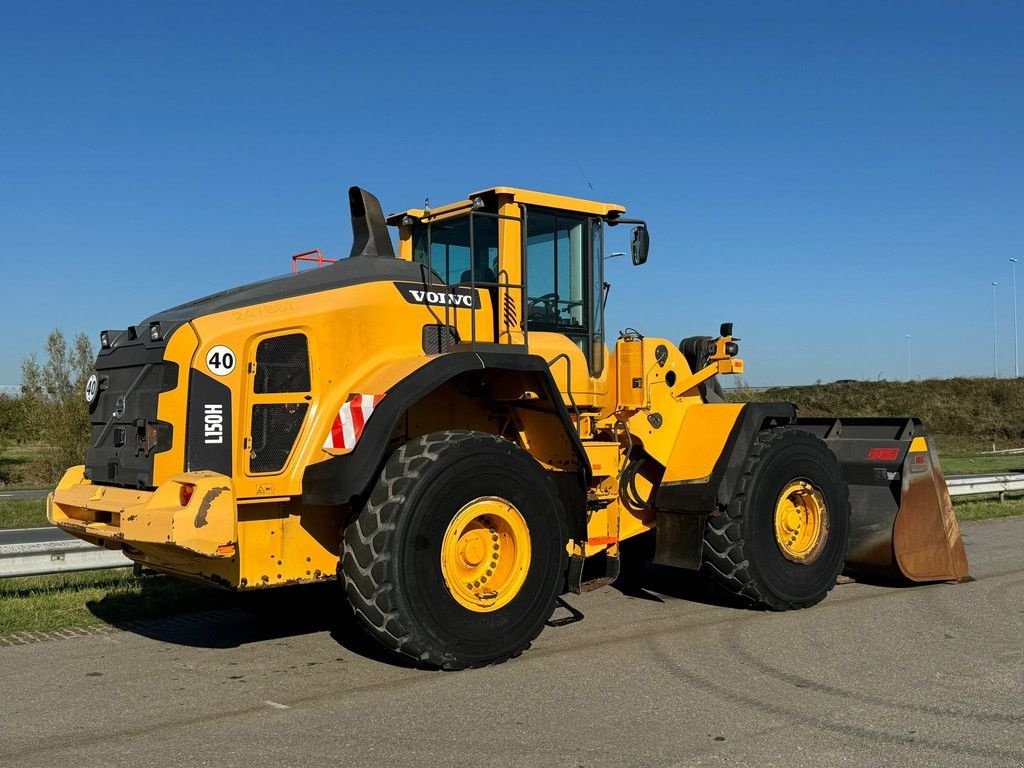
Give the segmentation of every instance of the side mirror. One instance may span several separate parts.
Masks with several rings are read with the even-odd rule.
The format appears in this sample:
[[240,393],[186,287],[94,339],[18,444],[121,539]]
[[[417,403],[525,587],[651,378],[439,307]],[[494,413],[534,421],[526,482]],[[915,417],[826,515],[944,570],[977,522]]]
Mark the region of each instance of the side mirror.
[[646,263],[648,257],[649,243],[649,234],[646,226],[638,226],[633,228],[631,240],[631,253],[634,266],[638,266]]

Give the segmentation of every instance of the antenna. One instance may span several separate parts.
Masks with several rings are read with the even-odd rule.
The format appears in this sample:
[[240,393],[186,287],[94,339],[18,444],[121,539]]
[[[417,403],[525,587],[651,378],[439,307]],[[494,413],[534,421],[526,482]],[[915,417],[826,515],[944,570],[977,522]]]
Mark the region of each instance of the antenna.
[[587,176],[581,164],[577,158],[574,150],[570,148],[571,153],[574,161],[588,187],[592,191],[594,191],[594,187]]

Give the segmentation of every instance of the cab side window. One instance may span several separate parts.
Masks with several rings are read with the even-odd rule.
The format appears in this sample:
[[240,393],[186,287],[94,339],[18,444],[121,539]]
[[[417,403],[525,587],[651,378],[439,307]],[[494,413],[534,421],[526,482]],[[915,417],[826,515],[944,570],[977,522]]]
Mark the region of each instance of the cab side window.
[[601,376],[605,359],[603,307],[603,234],[604,222],[600,219],[549,210],[528,208],[526,221],[527,317],[530,330],[562,333],[574,341],[586,355],[592,376]]
[[430,267],[449,285],[469,283],[473,276],[478,284],[496,282],[496,268],[498,256],[498,233],[497,220],[491,217],[464,215],[425,224],[416,224],[413,229],[413,261]]
[[587,219],[557,213],[553,214],[530,211],[528,217],[527,248],[527,267],[528,277],[527,296],[529,325],[531,329],[564,333],[571,336],[586,335],[589,299],[584,255],[587,248]]

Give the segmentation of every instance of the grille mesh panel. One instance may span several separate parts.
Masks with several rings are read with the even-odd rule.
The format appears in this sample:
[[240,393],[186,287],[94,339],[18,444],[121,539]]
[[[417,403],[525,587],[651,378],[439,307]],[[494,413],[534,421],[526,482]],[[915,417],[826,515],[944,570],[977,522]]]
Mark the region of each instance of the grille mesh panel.
[[439,325],[425,325],[423,328],[423,334],[422,345],[425,353],[432,355],[447,352],[452,345],[459,343],[459,336],[457,330],[451,326]]
[[249,472],[255,474],[279,471],[283,468],[299,433],[308,407],[308,403],[294,404],[257,404],[253,406],[252,419],[252,445],[249,462]]
[[254,390],[255,394],[302,392],[307,392],[310,388],[309,360],[307,340],[304,334],[291,334],[262,340],[257,348]]

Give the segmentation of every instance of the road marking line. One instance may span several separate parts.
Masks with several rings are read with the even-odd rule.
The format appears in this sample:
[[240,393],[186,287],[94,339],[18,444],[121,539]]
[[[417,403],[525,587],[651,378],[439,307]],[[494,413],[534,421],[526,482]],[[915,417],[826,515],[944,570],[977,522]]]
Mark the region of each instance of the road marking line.
[[52,531],[56,530],[59,531],[63,530],[55,526],[39,526],[41,527],[6,529],[0,529],[0,533],[30,532],[48,531]]
[[281,704],[270,700],[266,700],[262,702],[272,708],[282,710],[288,710],[292,708],[287,705]]

